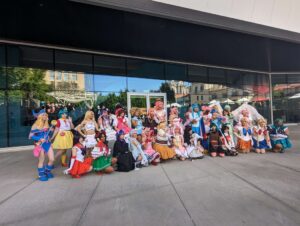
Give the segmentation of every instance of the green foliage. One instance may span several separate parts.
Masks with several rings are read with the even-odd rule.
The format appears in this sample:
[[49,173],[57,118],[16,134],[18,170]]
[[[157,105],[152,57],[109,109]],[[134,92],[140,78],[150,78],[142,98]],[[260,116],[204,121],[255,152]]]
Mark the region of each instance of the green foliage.
[[46,83],[44,79],[46,72],[46,71],[41,69],[21,68],[13,67],[15,68],[7,68],[8,82],[10,90],[15,90],[10,92],[11,97],[12,96],[17,96],[22,95],[23,98],[32,99],[37,99],[45,101],[52,99],[46,93],[50,91],[51,91],[51,86],[47,84]]
[[[100,104],[114,111],[116,104],[120,103],[124,108],[125,107],[127,106],[127,94],[128,90],[124,90],[123,92],[122,90],[118,93],[111,93],[106,96],[102,96],[101,93],[97,98],[96,103],[97,105]],[[146,99],[144,98],[132,98],[131,101],[131,105],[132,107],[136,107],[145,108],[146,106]]]
[[166,93],[167,95],[167,101],[168,103],[172,103],[175,102],[175,94],[174,90],[170,87],[169,83],[165,82],[166,83],[162,83],[159,89],[161,91],[159,92]]
[[115,93],[111,93],[106,96],[102,96],[100,94],[97,99],[97,104],[101,104],[106,107],[110,109],[111,110],[112,110],[116,107],[114,106],[119,102],[119,98]]

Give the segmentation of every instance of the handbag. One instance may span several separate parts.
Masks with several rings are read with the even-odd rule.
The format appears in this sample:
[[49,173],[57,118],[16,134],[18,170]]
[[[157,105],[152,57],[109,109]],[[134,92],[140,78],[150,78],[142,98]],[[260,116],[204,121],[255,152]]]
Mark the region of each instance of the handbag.
[[41,145],[35,145],[34,150],[33,148],[33,153],[34,157],[39,157],[39,155],[42,150],[42,149]]

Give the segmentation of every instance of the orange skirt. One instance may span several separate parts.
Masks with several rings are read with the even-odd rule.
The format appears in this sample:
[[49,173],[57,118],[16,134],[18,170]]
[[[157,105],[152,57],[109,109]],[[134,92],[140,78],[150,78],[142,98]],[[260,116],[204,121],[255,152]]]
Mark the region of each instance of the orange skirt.
[[252,146],[252,144],[251,140],[247,141],[241,140],[243,139],[238,139],[237,144],[237,149],[241,151],[247,150],[251,151],[250,150]]
[[75,160],[74,164],[70,172],[70,175],[74,176],[78,175],[82,175],[88,172],[90,169],[91,168],[93,159],[90,157],[87,158],[83,161],[85,162],[81,162],[77,160]]
[[157,143],[156,142],[153,146],[153,149],[160,154],[160,158],[164,160],[170,159],[174,157],[176,155],[175,151],[166,145]]

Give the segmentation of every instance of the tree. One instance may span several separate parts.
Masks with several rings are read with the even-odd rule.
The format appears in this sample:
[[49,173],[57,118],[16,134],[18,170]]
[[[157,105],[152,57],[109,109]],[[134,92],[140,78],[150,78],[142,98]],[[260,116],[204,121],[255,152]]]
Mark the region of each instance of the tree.
[[29,100],[29,102],[34,101],[34,103],[36,99],[45,101],[53,99],[47,95],[47,91],[48,92],[52,90],[51,85],[46,84],[44,79],[46,71],[41,69],[23,68],[19,68],[16,67],[12,68],[7,68],[8,82],[10,89],[15,90],[9,93],[12,98],[14,96]]
[[168,103],[172,103],[175,102],[175,94],[174,90],[170,87],[169,83],[165,82],[166,83],[162,83],[159,89],[161,91],[159,92],[166,93],[167,97],[167,101]]

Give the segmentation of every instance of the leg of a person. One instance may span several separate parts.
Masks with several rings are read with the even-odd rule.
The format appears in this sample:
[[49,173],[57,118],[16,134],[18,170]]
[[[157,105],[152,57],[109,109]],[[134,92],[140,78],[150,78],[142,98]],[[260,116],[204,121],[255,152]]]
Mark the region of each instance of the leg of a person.
[[44,166],[45,154],[43,150],[40,152],[38,163],[38,168],[42,168]]
[[104,169],[104,173],[109,174],[113,172],[114,172],[114,170],[112,166],[110,166]]
[[45,155],[44,151],[43,149],[40,153],[38,163],[38,172],[39,180],[42,181],[48,181],[48,178],[46,174],[44,165]]
[[48,154],[48,165],[53,165],[55,160],[54,156],[54,152],[52,148],[52,146],[48,151],[47,156]]

